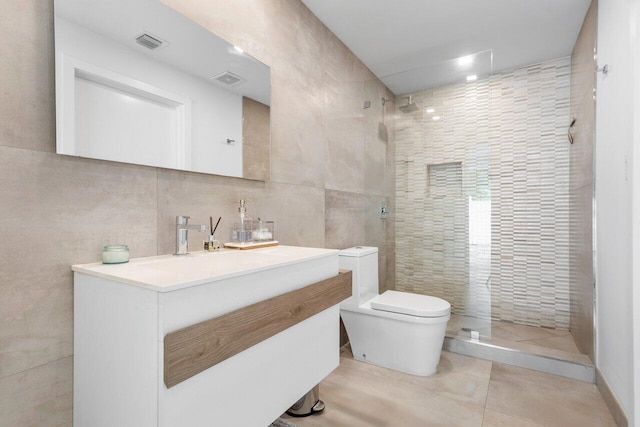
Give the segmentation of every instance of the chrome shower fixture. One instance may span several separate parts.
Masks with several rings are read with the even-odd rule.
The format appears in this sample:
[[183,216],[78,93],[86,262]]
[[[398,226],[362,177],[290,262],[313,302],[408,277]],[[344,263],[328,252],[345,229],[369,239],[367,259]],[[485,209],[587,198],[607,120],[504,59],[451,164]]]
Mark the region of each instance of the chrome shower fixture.
[[398,107],[401,112],[406,113],[414,112],[419,110],[419,108],[416,103],[412,101],[412,97],[413,96],[409,95],[404,97],[388,99],[382,98],[381,102],[383,106],[389,101],[396,101],[399,99],[407,99],[408,101],[407,105],[402,105]]
[[406,98],[408,98],[408,103],[405,105],[399,106],[398,109],[404,113],[416,112],[415,111],[419,110],[417,104],[412,101],[412,96],[410,95]]

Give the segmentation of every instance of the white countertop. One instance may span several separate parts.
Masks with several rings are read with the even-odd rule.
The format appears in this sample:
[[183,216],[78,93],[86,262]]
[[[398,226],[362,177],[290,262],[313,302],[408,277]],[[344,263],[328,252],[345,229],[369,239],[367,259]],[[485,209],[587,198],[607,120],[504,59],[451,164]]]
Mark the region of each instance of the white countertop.
[[128,263],[116,264],[91,263],[71,266],[74,272],[107,279],[146,288],[160,292],[167,292],[257,272],[324,257],[337,256],[339,250],[288,246],[275,246],[265,248],[246,250],[237,250],[223,249],[214,252],[196,251],[183,256],[167,255],[131,259]]

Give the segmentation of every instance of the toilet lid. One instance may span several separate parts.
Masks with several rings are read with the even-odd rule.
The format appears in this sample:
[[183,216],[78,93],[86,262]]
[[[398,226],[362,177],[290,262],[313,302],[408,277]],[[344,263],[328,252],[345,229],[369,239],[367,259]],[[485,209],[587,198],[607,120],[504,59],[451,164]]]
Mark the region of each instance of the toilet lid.
[[450,303],[442,299],[435,297],[423,295],[389,290],[371,300],[371,306],[373,309],[421,317],[441,317],[450,314]]

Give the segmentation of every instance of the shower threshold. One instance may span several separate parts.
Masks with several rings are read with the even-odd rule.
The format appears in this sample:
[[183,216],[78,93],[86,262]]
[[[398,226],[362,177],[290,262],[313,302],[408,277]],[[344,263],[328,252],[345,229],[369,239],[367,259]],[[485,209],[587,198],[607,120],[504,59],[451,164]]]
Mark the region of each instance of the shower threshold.
[[453,314],[447,328],[444,349],[457,353],[541,371],[589,382],[593,382],[595,373],[594,365],[588,355],[580,353],[569,331],[528,326],[473,317]]
[[595,366],[591,363],[585,363],[575,362],[503,347],[475,340],[465,340],[457,338],[445,337],[443,349],[450,352],[481,359],[493,361],[547,373],[591,383],[595,383]]

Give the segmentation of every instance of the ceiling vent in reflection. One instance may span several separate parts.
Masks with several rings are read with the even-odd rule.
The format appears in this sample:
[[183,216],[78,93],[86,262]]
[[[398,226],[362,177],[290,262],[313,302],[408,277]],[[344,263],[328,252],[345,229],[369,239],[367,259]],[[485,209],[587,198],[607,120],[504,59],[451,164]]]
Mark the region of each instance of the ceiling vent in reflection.
[[156,50],[169,44],[168,42],[162,40],[156,36],[151,35],[145,32],[135,37],[135,41],[140,45],[148,49],[152,50]]
[[211,79],[215,80],[227,86],[235,86],[240,84],[247,80],[228,71],[227,71],[214,76]]

